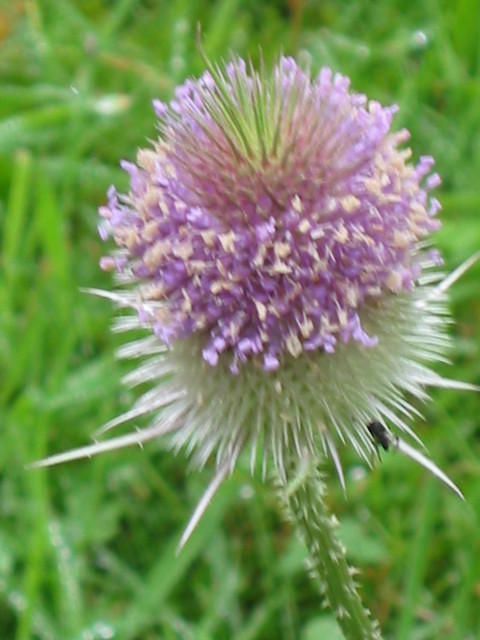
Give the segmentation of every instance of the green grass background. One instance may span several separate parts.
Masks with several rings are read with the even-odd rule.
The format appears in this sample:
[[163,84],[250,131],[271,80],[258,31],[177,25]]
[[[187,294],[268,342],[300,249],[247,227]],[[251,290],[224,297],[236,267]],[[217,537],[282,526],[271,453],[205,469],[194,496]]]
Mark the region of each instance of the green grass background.
[[[244,464],[223,487],[185,550],[176,558],[174,546],[212,471],[190,472],[186,457],[171,455],[158,443],[48,470],[26,471],[25,464],[47,454],[87,442],[96,427],[128,407],[135,396],[119,384],[124,367],[113,356],[122,338],[109,332],[113,314],[110,303],[79,292],[80,287],[110,287],[110,276],[97,268],[103,247],[96,233],[97,210],[110,183],[126,188],[118,160],[135,158],[135,150],[156,133],[151,98],[169,98],[176,84],[203,67],[194,43],[195,24],[202,22],[206,52],[216,60],[232,51],[257,58],[260,45],[268,62],[282,51],[310,59],[314,70],[326,63],[351,76],[354,87],[383,102],[400,104],[396,125],[411,129],[414,154],[434,154],[442,177],[443,227],[437,239],[450,269],[480,247],[480,4],[478,0],[356,1],[155,0],[3,0],[0,5],[0,638],[7,640],[190,639],[334,640],[340,636],[303,568],[305,552],[281,514],[271,487],[250,476]],[[437,461],[464,490],[466,505],[414,464],[394,454],[384,455],[382,464],[370,474],[349,450],[342,452],[348,478],[348,500],[344,499],[330,466],[330,505],[339,517],[350,560],[361,569],[362,596],[380,620],[386,637],[398,640],[480,639],[480,396],[452,391],[435,391],[434,402],[424,408],[426,421],[414,425]],[[480,383],[480,269],[477,264],[452,290],[455,344],[449,376]]]

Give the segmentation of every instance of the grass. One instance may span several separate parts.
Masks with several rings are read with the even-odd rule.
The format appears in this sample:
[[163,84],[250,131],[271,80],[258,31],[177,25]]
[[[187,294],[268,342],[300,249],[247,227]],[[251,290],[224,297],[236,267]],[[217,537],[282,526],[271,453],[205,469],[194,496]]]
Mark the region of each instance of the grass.
[[[86,442],[97,427],[129,405],[134,397],[119,384],[123,369],[113,356],[120,339],[110,333],[111,305],[80,292],[80,287],[109,287],[110,279],[97,267],[103,248],[96,234],[97,210],[110,183],[126,187],[118,159],[128,158],[155,133],[151,98],[168,98],[179,81],[203,67],[193,41],[196,22],[203,24],[205,50],[215,60],[232,51],[257,57],[261,45],[268,63],[282,50],[309,59],[316,70],[325,62],[351,76],[354,87],[384,102],[398,102],[401,108],[396,124],[411,129],[413,152],[434,154],[443,180],[444,227],[437,237],[449,269],[480,247],[480,10],[477,0],[405,2],[399,0],[342,2],[226,0],[171,1],[17,0],[0,6],[0,472],[0,638],[19,640],[169,639],[306,640],[337,637],[335,627],[303,569],[305,551],[282,519],[271,489],[241,467],[221,490],[186,549],[177,558],[174,547],[209,473],[189,473],[187,459],[173,456],[155,444],[49,470],[26,472],[25,464],[46,454]],[[332,473],[330,505],[338,515],[351,560],[360,567],[364,599],[380,619],[386,637],[398,640],[466,640],[480,637],[480,433],[478,396],[442,390],[425,410],[426,422],[415,425],[436,460],[465,491],[466,506],[407,460],[389,454],[371,475],[351,453],[344,451],[349,496],[346,502]],[[476,383],[480,381],[480,270],[477,265],[452,291],[456,345],[448,375]]]

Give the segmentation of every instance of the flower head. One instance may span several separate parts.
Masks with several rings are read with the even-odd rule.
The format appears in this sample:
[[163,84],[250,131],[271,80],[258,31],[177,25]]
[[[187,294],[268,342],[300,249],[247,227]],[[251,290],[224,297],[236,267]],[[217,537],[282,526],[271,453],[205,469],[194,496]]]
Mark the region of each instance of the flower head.
[[349,441],[362,456],[371,461],[375,446],[367,426],[373,419],[411,433],[406,422],[414,410],[404,395],[425,399],[427,384],[449,384],[425,366],[427,361],[441,359],[446,345],[445,289],[435,268],[441,262],[437,253],[425,250],[430,234],[438,228],[439,202],[429,194],[440,181],[429,156],[411,164],[407,130],[390,132],[396,107],[384,107],[349,89],[349,80],[325,67],[314,80],[290,58],[281,58],[271,73],[258,72],[238,58],[221,68],[211,65],[198,80],[186,80],[169,104],[154,101],[160,136],[150,149],[139,151],[136,164],[122,163],[130,178],[130,193],[121,196],[111,187],[107,205],[101,208],[101,238],[113,237],[118,250],[102,260],[102,268],[116,270],[124,291],[102,294],[135,311],[135,316],[119,318],[118,328],[146,327],[154,333],[123,348],[122,355],[150,357],[128,377],[128,383],[157,382],[132,410],[107,424],[104,430],[141,415],[153,412],[153,424],[144,430],[64,455],[63,459],[144,440],[169,432],[174,447],[185,446],[202,466],[213,454],[219,469],[205,497],[203,507],[235,463],[243,447],[250,446],[253,467],[261,442],[264,468],[270,453],[280,477],[290,455],[331,456],[343,481],[336,443]]

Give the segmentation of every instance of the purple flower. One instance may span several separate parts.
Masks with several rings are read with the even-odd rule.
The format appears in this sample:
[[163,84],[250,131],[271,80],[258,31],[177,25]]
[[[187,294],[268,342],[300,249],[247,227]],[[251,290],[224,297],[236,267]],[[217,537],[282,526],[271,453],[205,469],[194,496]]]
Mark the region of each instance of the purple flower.
[[172,448],[186,447],[200,467],[214,456],[218,470],[185,531],[184,542],[223,479],[232,470],[241,451],[249,446],[252,470],[259,455],[265,472],[270,456],[282,482],[291,458],[332,459],[344,483],[337,445],[349,442],[370,464],[374,460],[376,443],[369,425],[383,424],[382,438],[428,468],[457,492],[455,485],[427,458],[392,432],[398,429],[416,438],[407,423],[414,409],[408,398],[427,399],[426,385],[474,388],[466,384],[441,378],[426,363],[442,359],[447,345],[446,289],[479,255],[439,283],[439,253],[426,248],[439,224],[435,216],[441,205],[428,194],[440,182],[429,155],[411,164],[407,130],[390,131],[396,107],[386,107],[350,90],[348,79],[324,67],[314,80],[290,58],[281,58],[270,74],[257,72],[239,58],[222,68],[212,66],[197,80],[190,79],[177,89],[169,105],[155,101],[155,112],[159,120],[159,137],[151,149],[138,151],[137,163],[121,163],[130,176],[130,192],[120,196],[112,186],[106,206],[100,208],[102,240],[112,236],[118,250],[101,261],[102,268],[117,270],[122,289],[115,293],[97,292],[134,311],[134,315],[119,318],[117,329],[146,328],[150,335],[125,346],[120,355],[148,359],[126,379],[129,384],[154,383],[153,389],[141,397],[130,411],[106,424],[102,431],[147,414],[154,415],[150,427],[47,459],[41,465],[60,462],[168,434]]
[[416,166],[408,163],[411,151],[400,146],[408,137],[408,132],[390,133],[395,107],[385,107],[349,90],[349,80],[324,68],[314,80],[290,58],[282,58],[267,80],[239,60],[180,86],[169,106],[155,102],[161,136],[154,150],[139,152],[137,165],[122,163],[131,178],[131,190],[127,197],[110,196],[109,206],[101,211],[108,222],[102,233],[110,233],[129,261],[119,270],[147,281],[150,293],[142,296],[142,305],[161,307],[162,323],[171,340],[199,336],[205,361],[215,367],[222,357],[234,373],[249,360],[259,360],[266,371],[279,368],[286,359],[317,349],[333,354],[339,341],[374,346],[377,340],[366,331],[359,314],[363,305],[386,295],[411,290],[421,271],[422,255],[415,250],[419,242],[439,226],[433,215],[439,206],[429,200],[428,191],[439,183],[437,174],[429,175],[433,160],[424,156]]

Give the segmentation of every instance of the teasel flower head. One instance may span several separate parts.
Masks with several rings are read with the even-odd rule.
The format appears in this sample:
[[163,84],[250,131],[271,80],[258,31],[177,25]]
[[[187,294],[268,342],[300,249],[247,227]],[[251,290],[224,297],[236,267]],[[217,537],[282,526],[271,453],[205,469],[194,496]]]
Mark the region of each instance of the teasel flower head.
[[308,455],[315,459],[332,458],[343,485],[338,445],[349,443],[367,462],[373,462],[376,444],[367,425],[379,420],[392,442],[454,486],[426,457],[393,433],[405,432],[415,438],[407,423],[417,410],[410,401],[425,400],[428,385],[469,387],[443,378],[430,369],[430,363],[443,359],[447,343],[446,289],[465,267],[442,282],[438,269],[442,259],[429,247],[431,234],[440,227],[436,215],[441,205],[430,193],[441,182],[428,155],[412,163],[407,130],[391,131],[396,106],[385,107],[350,89],[348,78],[324,68],[314,78],[291,58],[281,57],[270,74],[236,58],[224,66],[212,66],[198,79],[190,79],[177,88],[170,104],[154,101],[160,136],[148,149],[139,150],[136,163],[122,163],[130,178],[130,191],[121,195],[111,186],[107,204],[100,209],[102,239],[113,238],[117,251],[101,260],[102,268],[117,271],[118,291],[100,293],[135,313],[118,318],[116,329],[147,328],[147,336],[122,347],[120,355],[145,359],[127,378],[127,384],[151,383],[152,387],[128,412],[106,424],[103,431],[150,413],[151,426],[46,460],[51,463],[143,441],[163,434],[174,449],[185,447],[200,468],[213,456],[218,469],[188,528],[187,535],[244,448],[250,451],[252,470],[259,459],[264,471],[270,458],[280,478],[285,476],[286,459]]

